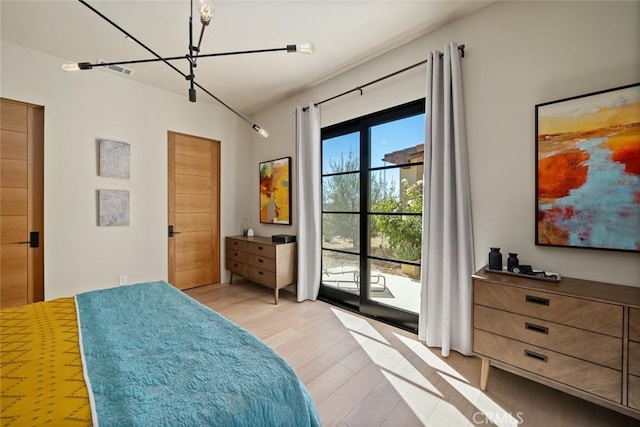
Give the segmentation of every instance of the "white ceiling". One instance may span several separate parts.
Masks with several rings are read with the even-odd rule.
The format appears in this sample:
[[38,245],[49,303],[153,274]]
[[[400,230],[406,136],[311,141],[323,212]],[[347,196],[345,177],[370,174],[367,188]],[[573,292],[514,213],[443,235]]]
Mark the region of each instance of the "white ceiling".
[[[324,1],[210,0],[214,8],[213,21],[205,32],[201,51],[207,53],[272,48],[309,41],[315,45],[316,51],[313,55],[293,54],[279,52],[200,59],[195,73],[197,82],[234,108],[246,114],[251,114],[289,95],[327,79],[425,34],[459,17],[484,7],[493,1],[421,1],[394,0]],[[78,1],[69,0],[27,1],[13,1],[1,0],[1,36],[3,40],[56,56],[71,62],[119,61],[152,58],[150,54]],[[188,52],[188,36],[189,0],[171,1],[88,1],[90,4],[162,56],[181,56]],[[188,83],[178,73],[161,63],[131,65],[135,72],[132,79],[187,95]],[[187,60],[173,62],[182,72],[189,73]],[[200,29],[199,19],[194,11],[194,37],[198,36]],[[216,102],[200,91],[197,100]]]

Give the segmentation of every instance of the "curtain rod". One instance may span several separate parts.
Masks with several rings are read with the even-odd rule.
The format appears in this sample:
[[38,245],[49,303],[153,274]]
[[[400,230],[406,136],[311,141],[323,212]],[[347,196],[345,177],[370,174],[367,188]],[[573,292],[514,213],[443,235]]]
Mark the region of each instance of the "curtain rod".
[[[359,91],[362,96],[364,88],[384,80],[402,73],[427,63],[427,60],[424,60],[417,63],[404,68],[362,85],[329,98],[328,98],[313,104],[316,107],[322,104],[338,98],[356,91]],[[458,50],[461,52],[461,56],[464,57],[464,53],[465,45],[463,44],[458,46]],[[309,107],[304,107],[302,111],[307,111]]]

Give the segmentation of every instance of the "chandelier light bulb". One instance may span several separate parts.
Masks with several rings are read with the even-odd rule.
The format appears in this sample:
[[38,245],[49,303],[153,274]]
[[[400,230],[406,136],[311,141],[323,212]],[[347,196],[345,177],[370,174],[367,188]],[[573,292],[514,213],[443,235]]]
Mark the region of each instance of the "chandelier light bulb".
[[212,7],[207,0],[200,0],[200,17],[201,23],[205,26],[209,24],[213,16],[213,9]]
[[66,72],[79,71],[80,69],[79,64],[77,63],[65,63],[62,65],[62,69]]
[[306,42],[308,43],[297,44],[296,47],[296,52],[301,53],[308,54],[312,54],[314,51],[314,45],[311,43]]
[[255,124],[252,126],[254,130],[256,130],[259,134],[265,138],[268,138],[269,134],[267,131],[256,124]]

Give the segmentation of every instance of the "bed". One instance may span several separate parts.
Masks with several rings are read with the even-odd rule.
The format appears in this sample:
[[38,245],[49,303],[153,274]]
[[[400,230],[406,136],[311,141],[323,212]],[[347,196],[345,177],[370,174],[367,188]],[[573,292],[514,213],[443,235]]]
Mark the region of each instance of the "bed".
[[269,347],[253,335],[165,282],[155,282],[107,289],[1,311],[1,336],[0,425],[7,426],[42,425],[86,426],[320,426],[319,416],[310,395],[291,367]]

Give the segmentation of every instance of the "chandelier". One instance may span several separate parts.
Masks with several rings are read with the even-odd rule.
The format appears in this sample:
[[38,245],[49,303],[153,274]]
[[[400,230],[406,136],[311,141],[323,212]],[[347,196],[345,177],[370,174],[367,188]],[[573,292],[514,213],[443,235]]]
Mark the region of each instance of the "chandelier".
[[[84,0],[77,0],[121,32],[129,39],[133,41],[152,54],[155,58],[112,62],[101,61],[94,63],[88,62],[66,63],[61,66],[64,71],[90,70],[99,67],[106,67],[130,64],[156,62],[162,62],[179,74],[189,82],[188,97],[190,102],[196,102],[196,87],[213,98],[248,124],[257,132],[264,137],[268,137],[268,133],[265,129],[254,123],[248,118],[234,109],[197,82],[194,71],[197,66],[197,62],[199,58],[283,51],[290,53],[302,53],[309,54],[313,53],[314,48],[311,43],[293,44],[277,48],[238,51],[204,54],[200,53],[200,47],[205,30],[211,22],[213,15],[213,9],[207,0],[198,0],[201,27],[197,42],[194,45],[193,20],[193,0],[190,0],[189,30],[188,51],[186,55],[179,56],[163,57],[150,48],[113,21]],[[175,66],[172,61],[187,60],[189,67],[189,73],[184,72]]]

